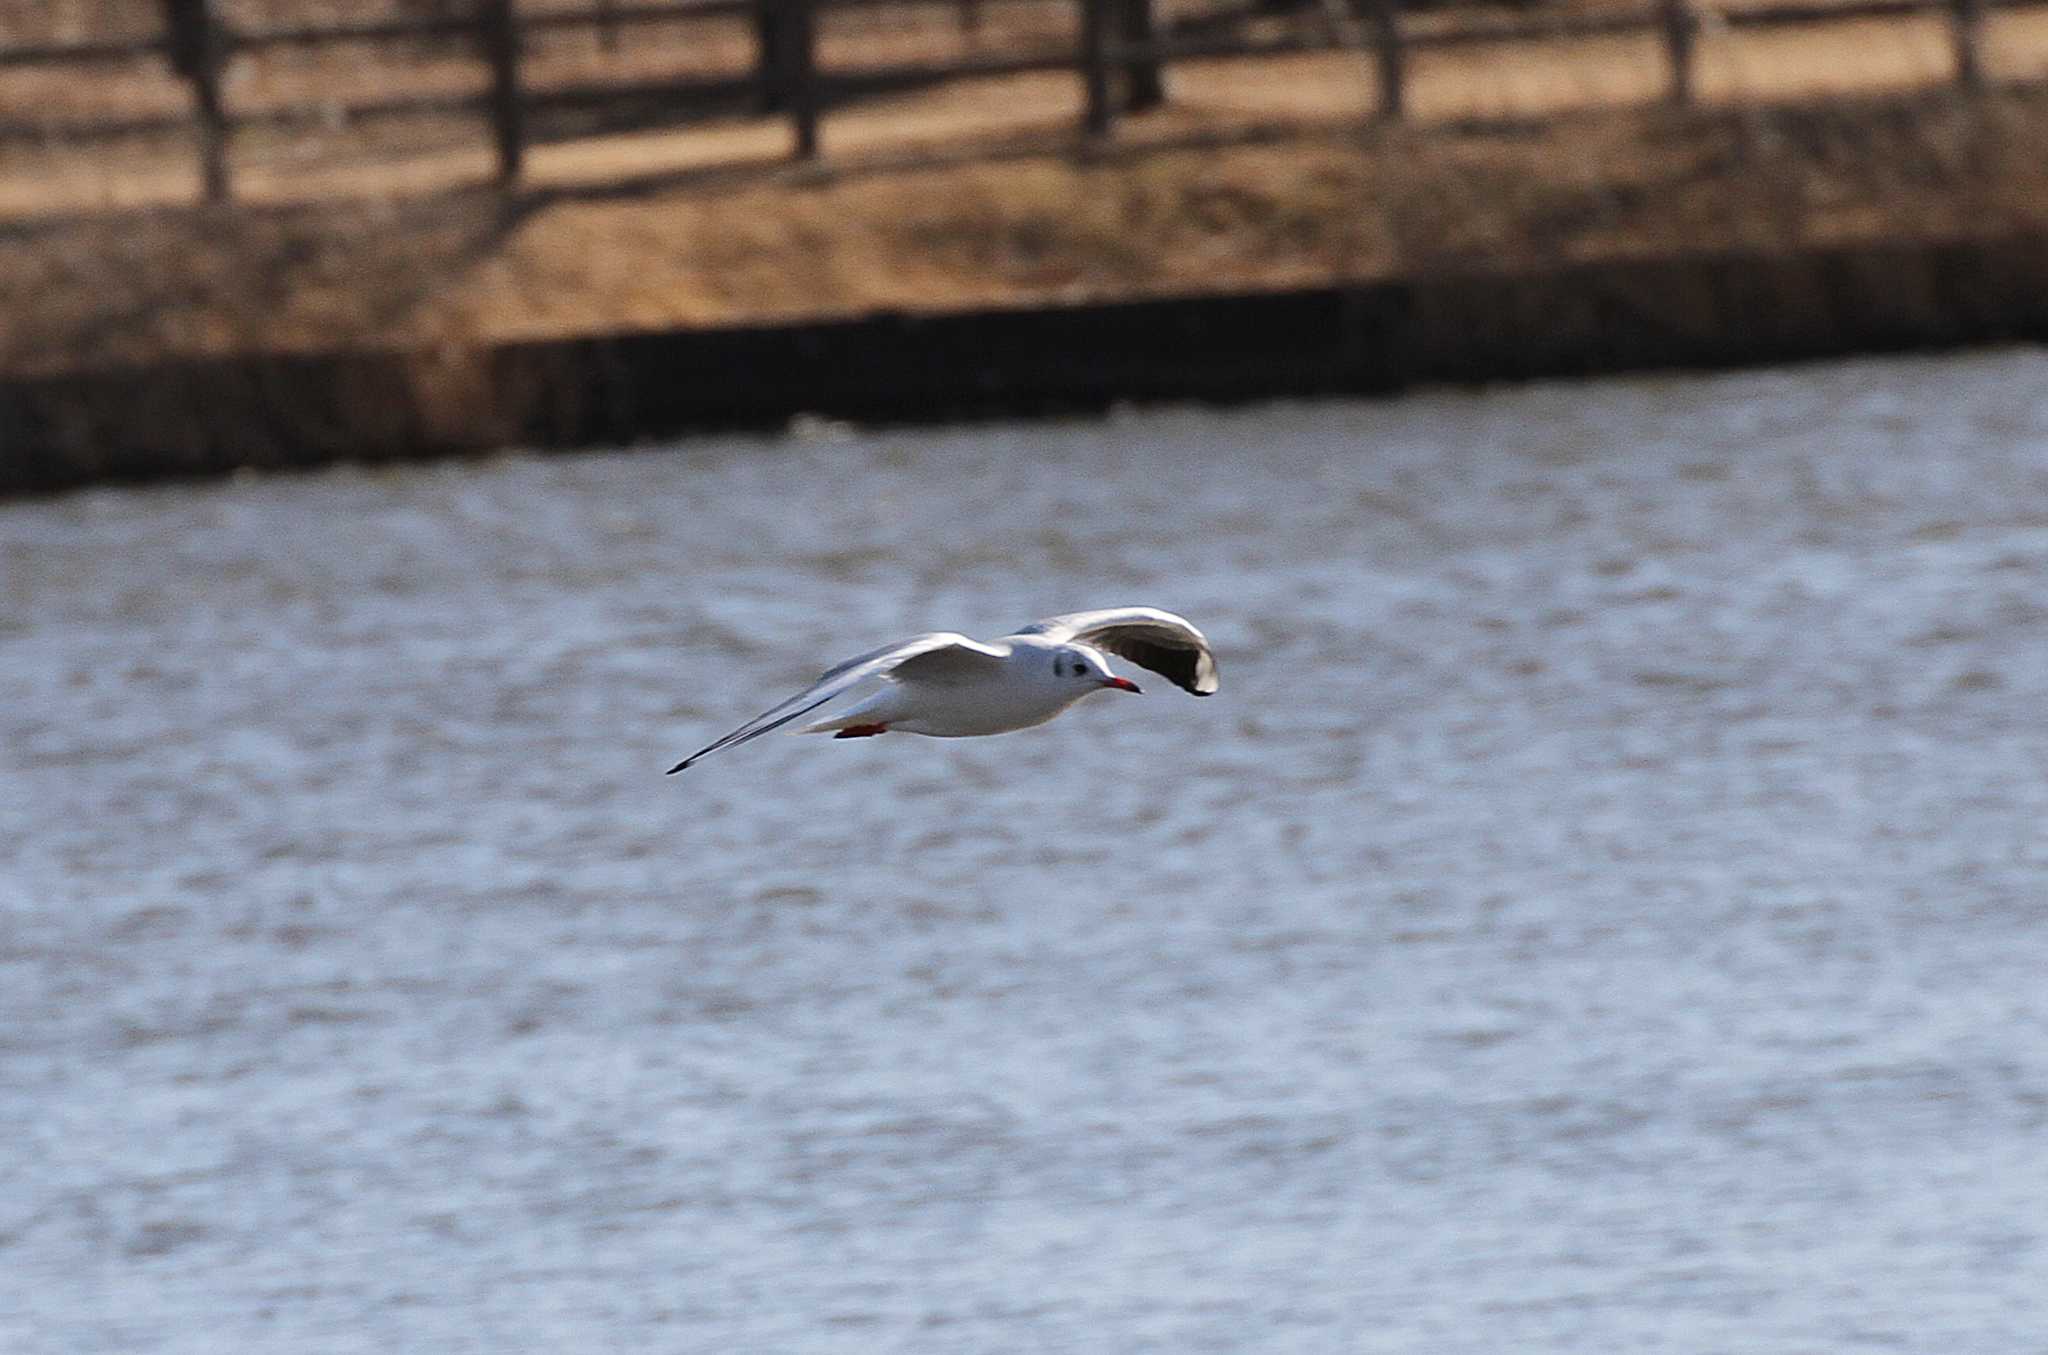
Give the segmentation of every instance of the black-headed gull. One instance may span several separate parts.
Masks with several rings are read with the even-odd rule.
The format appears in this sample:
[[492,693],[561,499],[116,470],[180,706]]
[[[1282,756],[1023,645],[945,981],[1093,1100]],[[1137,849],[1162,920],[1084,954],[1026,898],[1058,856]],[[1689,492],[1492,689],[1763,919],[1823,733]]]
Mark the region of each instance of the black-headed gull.
[[710,753],[745,742],[791,723],[867,682],[880,679],[880,690],[838,715],[803,726],[799,733],[832,733],[843,739],[894,732],[953,737],[1001,734],[1045,723],[1085,696],[1099,690],[1141,691],[1136,684],[1109,671],[1105,650],[1164,676],[1191,694],[1204,697],[1219,690],[1216,664],[1206,637],[1184,618],[1152,607],[1122,607],[1067,614],[1036,622],[987,645],[956,633],[934,632],[869,651],[829,669],[809,688],[750,721],[669,769],[673,775]]

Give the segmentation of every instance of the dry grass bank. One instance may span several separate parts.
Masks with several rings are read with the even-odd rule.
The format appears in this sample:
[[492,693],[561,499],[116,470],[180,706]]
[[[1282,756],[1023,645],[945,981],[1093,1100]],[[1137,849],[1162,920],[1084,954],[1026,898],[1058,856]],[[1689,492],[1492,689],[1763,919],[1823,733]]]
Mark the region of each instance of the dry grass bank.
[[2003,234],[2048,225],[2048,91],[1961,99],[1945,94],[1756,111],[1607,110],[1525,127],[1240,126],[1221,136],[1204,129],[1213,116],[1191,97],[1102,150],[1084,150],[1059,130],[985,132],[935,146],[841,149],[824,169],[726,165],[680,171],[640,166],[630,143],[614,147],[617,161],[571,173],[511,204],[482,188],[223,212],[171,209],[0,226],[0,371],[20,375],[233,352],[481,345],[506,340],[847,314],[876,309],[946,309],[1520,269],[1573,261]]

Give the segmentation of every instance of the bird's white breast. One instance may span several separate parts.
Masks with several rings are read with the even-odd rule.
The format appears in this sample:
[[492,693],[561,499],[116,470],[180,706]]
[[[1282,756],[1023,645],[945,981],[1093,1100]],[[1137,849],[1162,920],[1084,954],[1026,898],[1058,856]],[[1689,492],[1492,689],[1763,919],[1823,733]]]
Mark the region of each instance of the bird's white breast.
[[997,681],[955,685],[945,684],[904,683],[899,691],[905,714],[891,723],[895,729],[941,737],[961,737],[997,734],[1032,727],[1052,719],[1088,692],[1069,683],[1047,681],[1049,670],[1027,659]]

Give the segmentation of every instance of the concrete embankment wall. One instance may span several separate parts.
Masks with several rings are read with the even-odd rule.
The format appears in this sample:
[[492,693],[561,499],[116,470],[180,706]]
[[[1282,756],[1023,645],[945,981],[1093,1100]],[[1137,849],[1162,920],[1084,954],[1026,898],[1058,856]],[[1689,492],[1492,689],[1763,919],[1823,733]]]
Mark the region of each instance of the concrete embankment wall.
[[1413,384],[1758,364],[1832,355],[2048,338],[2048,233],[1980,240],[1593,263],[1512,275],[1468,275],[1290,291],[933,315],[886,314],[817,323],[643,334],[429,351],[215,359],[0,382],[0,492],[35,492],[91,482],[471,452],[513,445],[567,447],[631,442],[723,427],[773,425],[801,413],[876,420],[919,420],[1096,407],[1115,401],[1387,392]]

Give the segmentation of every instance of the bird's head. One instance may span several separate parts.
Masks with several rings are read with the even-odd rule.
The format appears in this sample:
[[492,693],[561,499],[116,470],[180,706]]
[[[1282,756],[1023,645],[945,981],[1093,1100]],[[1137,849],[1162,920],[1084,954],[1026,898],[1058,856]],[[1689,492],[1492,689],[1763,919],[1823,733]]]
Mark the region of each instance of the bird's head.
[[1116,675],[1109,670],[1106,659],[1099,651],[1080,645],[1064,645],[1053,650],[1053,671],[1055,679],[1087,690],[1106,689],[1140,693],[1140,687],[1128,679]]

